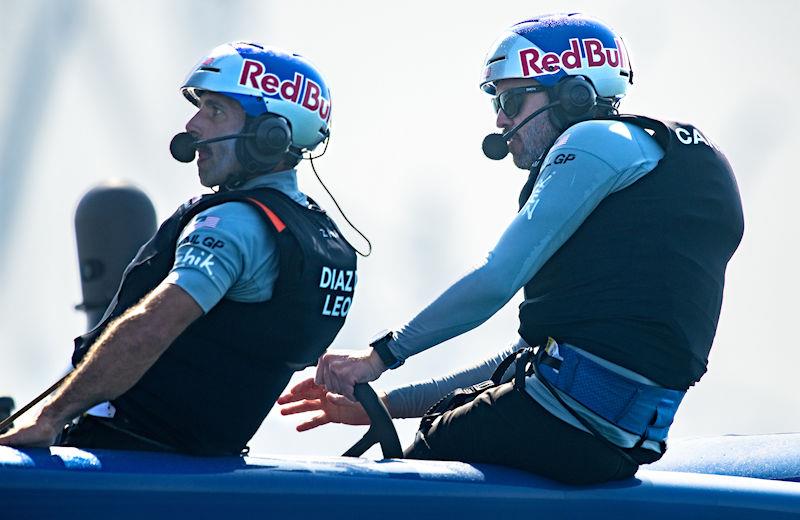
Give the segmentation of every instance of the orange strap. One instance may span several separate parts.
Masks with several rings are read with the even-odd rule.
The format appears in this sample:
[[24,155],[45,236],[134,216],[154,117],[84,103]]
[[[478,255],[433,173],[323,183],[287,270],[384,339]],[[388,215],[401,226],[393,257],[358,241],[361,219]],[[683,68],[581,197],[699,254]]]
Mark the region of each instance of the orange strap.
[[278,233],[282,232],[286,227],[283,221],[266,206],[259,201],[253,198],[248,198],[248,200],[256,204],[267,216],[275,228]]

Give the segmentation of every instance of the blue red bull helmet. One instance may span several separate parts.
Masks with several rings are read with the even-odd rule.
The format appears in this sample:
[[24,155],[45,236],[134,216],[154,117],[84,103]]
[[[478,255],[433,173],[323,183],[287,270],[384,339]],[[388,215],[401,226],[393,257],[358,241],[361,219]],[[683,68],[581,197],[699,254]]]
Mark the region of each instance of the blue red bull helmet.
[[318,70],[304,57],[276,48],[253,43],[233,42],[216,47],[193,68],[181,88],[182,93],[193,104],[198,105],[200,96],[205,91],[227,95],[239,101],[248,116],[254,117],[267,113],[279,114],[287,120],[291,128],[293,146],[302,150],[312,150],[328,136],[331,111],[331,99],[328,87]]
[[583,76],[592,83],[599,97],[618,100],[624,96],[633,79],[633,75],[627,50],[621,37],[602,22],[579,13],[542,16],[538,18],[521,22],[509,28],[494,44],[487,55],[480,85],[483,90],[492,95],[496,93],[495,84],[498,80],[514,78],[530,78],[547,87],[554,87],[564,76]]

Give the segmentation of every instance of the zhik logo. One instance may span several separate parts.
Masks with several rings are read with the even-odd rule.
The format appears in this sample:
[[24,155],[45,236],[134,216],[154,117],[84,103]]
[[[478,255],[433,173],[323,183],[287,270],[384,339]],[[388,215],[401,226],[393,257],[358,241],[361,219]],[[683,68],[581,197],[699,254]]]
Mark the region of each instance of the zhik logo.
[[200,250],[196,251],[194,247],[190,247],[180,256],[176,257],[175,267],[196,267],[197,269],[204,270],[212,279],[214,276],[212,269],[215,265],[214,258],[214,254],[210,253],[206,253]]

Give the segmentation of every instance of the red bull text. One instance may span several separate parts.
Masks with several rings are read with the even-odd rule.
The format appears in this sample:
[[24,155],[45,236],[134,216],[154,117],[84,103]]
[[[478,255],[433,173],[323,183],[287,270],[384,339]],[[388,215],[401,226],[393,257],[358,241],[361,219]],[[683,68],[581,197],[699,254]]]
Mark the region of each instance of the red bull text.
[[[296,71],[292,79],[281,80],[277,75],[267,72],[263,63],[245,58],[242,67],[239,80],[240,85],[258,89],[270,96],[278,95],[283,100],[299,104],[312,112],[316,112],[323,121],[329,121],[331,110],[330,100],[322,96],[321,87],[316,82]],[[302,99],[300,99],[300,92],[303,92]]]
[[519,57],[522,69],[522,74],[526,77],[553,74],[563,69],[570,70],[588,67],[600,67],[604,66],[628,68],[627,57],[621,42],[615,39],[616,47],[606,48],[600,40],[592,38],[582,39],[573,38],[569,40],[570,48],[558,54],[552,52],[542,53],[538,48],[528,48],[519,51]]

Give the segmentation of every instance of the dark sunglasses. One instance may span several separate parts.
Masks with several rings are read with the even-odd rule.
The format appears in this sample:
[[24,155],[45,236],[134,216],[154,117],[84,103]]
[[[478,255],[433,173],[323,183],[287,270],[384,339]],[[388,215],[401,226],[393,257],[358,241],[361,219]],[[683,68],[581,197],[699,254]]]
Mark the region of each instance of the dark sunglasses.
[[547,91],[547,87],[538,85],[536,86],[529,86],[513,88],[504,91],[499,95],[492,98],[492,102],[495,114],[501,109],[508,118],[513,118],[518,114],[523,104],[525,95],[532,93]]

